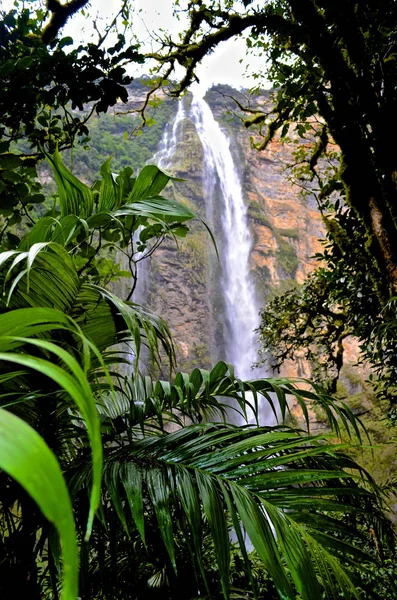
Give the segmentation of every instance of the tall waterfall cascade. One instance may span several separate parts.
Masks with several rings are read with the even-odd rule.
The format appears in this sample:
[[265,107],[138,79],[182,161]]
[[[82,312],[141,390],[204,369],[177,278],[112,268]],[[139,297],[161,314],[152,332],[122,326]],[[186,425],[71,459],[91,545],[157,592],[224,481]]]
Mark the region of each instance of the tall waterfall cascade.
[[[149,162],[158,166],[166,170],[174,165],[175,168],[174,160],[177,144],[181,143],[180,134],[180,128],[183,121],[186,117],[186,113],[183,102],[179,102],[178,106],[178,110],[172,124],[167,124],[159,144],[159,148],[157,152]],[[137,267],[137,285],[134,298],[138,303],[144,302],[149,286],[149,272],[146,260],[142,260]],[[129,268],[127,262],[121,264],[125,270]]]
[[167,124],[165,128],[164,133],[160,142],[159,149],[153,158],[151,162],[166,170],[172,167],[178,166],[174,163],[177,146],[182,143],[182,130],[183,122],[187,115],[183,101],[179,101],[176,115],[172,124]]
[[212,214],[214,212],[211,205],[216,202],[220,203],[222,242],[219,247],[222,266],[221,285],[226,309],[225,324],[227,342],[225,346],[226,360],[234,365],[237,374],[240,378],[247,379],[252,377],[251,365],[257,360],[254,331],[259,325],[259,311],[254,284],[250,275],[249,261],[252,244],[242,186],[239,174],[231,151],[229,138],[215,119],[209,106],[201,96],[194,95],[189,115],[195,125],[204,153],[203,191]]
[[[220,260],[213,264],[214,276],[218,290],[222,296],[222,340],[216,345],[220,349],[213,354],[213,360],[223,360],[233,364],[237,378],[248,379],[255,377],[251,367],[257,360],[256,336],[255,331],[259,324],[259,309],[254,282],[250,272],[250,257],[252,249],[253,239],[250,231],[246,204],[237,162],[234,157],[230,139],[213,115],[210,107],[200,94],[193,93],[193,98],[189,97],[178,102],[178,108],[174,120],[166,125],[158,151],[151,162],[168,171],[178,174],[179,161],[184,158],[184,127],[194,128],[201,145],[203,154],[201,180],[206,213],[205,220],[216,232],[216,239]],[[270,423],[270,415],[265,411],[259,416],[262,423]],[[231,415],[233,420],[242,421],[239,417]],[[208,339],[212,333],[209,328]]]

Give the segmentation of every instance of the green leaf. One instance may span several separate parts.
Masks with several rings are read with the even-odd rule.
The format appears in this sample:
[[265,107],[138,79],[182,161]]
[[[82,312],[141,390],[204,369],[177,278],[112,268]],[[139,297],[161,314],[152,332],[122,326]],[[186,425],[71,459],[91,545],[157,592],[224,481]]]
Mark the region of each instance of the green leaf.
[[125,490],[132,517],[134,520],[139,533],[144,544],[146,546],[144,523],[144,509],[142,483],[142,472],[134,463],[128,462],[123,464],[120,470],[120,477]]
[[[346,523],[345,515],[350,514],[381,523],[377,536],[385,524],[381,511],[381,498],[368,479],[368,490],[351,471],[362,472],[358,465],[339,452],[341,448],[327,443],[318,436],[303,435],[285,428],[223,426],[207,423],[185,427],[173,433],[132,442],[124,451],[129,461],[146,459],[145,468],[148,474],[154,469],[157,488],[163,488],[158,501],[168,519],[168,541],[171,537],[169,501],[173,498],[177,507],[182,506],[186,520],[182,520],[184,528],[188,525],[193,548],[200,544],[200,511],[197,500],[196,484],[213,541],[225,598],[229,593],[229,550],[228,513],[240,544],[244,544],[241,528],[245,530],[282,598],[293,600],[299,592],[303,600],[317,600],[324,591],[333,599],[342,591],[346,598],[356,598],[356,591],[334,554],[350,562],[355,557],[365,560],[361,547],[363,543],[362,532],[353,525],[353,519]],[[324,510],[336,515],[331,519],[323,517]],[[199,569],[201,547],[195,550]],[[353,543],[344,545],[343,537],[348,537]],[[158,472],[168,474],[159,479]],[[179,386],[187,379],[181,376]],[[334,520],[338,527],[331,526]]]
[[61,596],[61,600],[76,600],[78,593],[78,554],[75,527],[71,502],[62,473],[55,456],[42,439],[29,425],[16,416],[0,408],[0,467],[19,483],[35,501],[44,515],[57,529],[61,541],[63,570],[63,578]]
[[148,165],[143,167],[136,180],[133,188],[128,197],[128,203],[130,203],[147,198],[157,196],[163,189],[170,179],[176,179],[154,165]]
[[175,572],[177,571],[174,547],[174,540],[170,507],[169,489],[166,483],[165,475],[160,469],[152,468],[146,475],[146,480],[148,489],[158,521],[160,532]]
[[45,154],[46,157],[52,168],[57,185],[60,202],[60,206],[61,216],[74,215],[85,218],[91,215],[93,210],[93,196],[92,191],[69,171],[63,162],[60,154],[57,149],[53,155]]
[[[48,351],[52,353],[60,359],[70,371],[39,357],[0,351],[0,360],[15,363],[30,368],[47,376],[54,381],[68,393],[77,406],[86,424],[91,445],[93,468],[93,481],[90,502],[90,509],[87,523],[86,540],[90,535],[95,512],[99,505],[100,495],[102,464],[102,447],[98,412],[97,411],[93,394],[85,372],[74,357],[65,350],[53,343],[48,341],[19,337],[6,336],[0,339],[0,348],[11,341],[16,341],[22,344],[30,344]],[[1,315],[2,318],[8,315]]]
[[100,173],[102,177],[99,196],[98,207],[98,212],[107,212],[116,209],[120,206],[122,199],[122,189],[114,179],[110,167],[111,157],[101,166]]
[[58,43],[58,49],[61,49],[65,47],[66,46],[71,45],[75,42],[73,42],[73,38],[69,36],[62,38]]
[[117,217],[129,215],[143,216],[151,218],[163,223],[167,223],[173,221],[183,222],[192,219],[196,216],[188,207],[180,203],[166,199],[160,196],[146,196],[145,198],[136,200],[124,205],[112,214]]
[[200,472],[196,472],[196,477],[203,506],[210,528],[215,550],[215,554],[219,568],[223,593],[226,599],[229,598],[229,581],[230,559],[230,549],[229,534],[220,493],[212,480]]

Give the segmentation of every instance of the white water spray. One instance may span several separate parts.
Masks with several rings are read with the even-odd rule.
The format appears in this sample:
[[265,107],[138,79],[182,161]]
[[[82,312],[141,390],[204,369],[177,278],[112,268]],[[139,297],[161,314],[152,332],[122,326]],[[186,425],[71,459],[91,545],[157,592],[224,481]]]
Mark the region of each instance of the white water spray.
[[223,274],[221,282],[226,308],[226,330],[225,359],[234,365],[237,376],[243,379],[252,378],[251,365],[257,361],[257,357],[254,331],[259,325],[259,311],[254,284],[250,275],[249,259],[252,246],[252,242],[241,182],[230,147],[230,141],[214,117],[210,108],[203,98],[195,94],[189,115],[194,123],[204,151],[204,171],[203,175],[204,191],[210,204],[220,202],[221,223],[223,242],[220,248]]
[[175,157],[178,147],[182,142],[183,138],[181,134],[182,132],[183,122],[186,117],[186,113],[183,101],[178,101],[178,109],[171,127],[169,123],[165,127],[164,133],[161,139],[158,151],[150,162],[156,164],[161,168],[166,170],[173,166],[175,167]]
[[[188,117],[193,123],[203,148],[203,193],[205,197],[207,210],[207,219],[211,222],[216,214],[216,228],[222,233],[217,242],[221,260],[220,290],[223,296],[226,315],[223,315],[224,327],[223,343],[218,345],[223,348],[223,355],[214,356],[216,360],[225,360],[233,365],[237,376],[242,379],[251,379],[257,375],[252,370],[252,366],[257,360],[257,352],[255,330],[259,324],[259,310],[254,283],[251,277],[249,260],[252,247],[252,240],[240,177],[230,146],[230,140],[214,117],[210,108],[197,87],[188,113],[185,107],[185,100],[180,101],[174,121],[166,127],[159,150],[152,160],[165,170],[178,170],[178,162],[183,156],[183,123]],[[259,412],[259,419],[261,424],[273,422],[267,403]],[[245,421],[233,412],[230,416],[239,424]],[[251,414],[250,422],[255,420]]]

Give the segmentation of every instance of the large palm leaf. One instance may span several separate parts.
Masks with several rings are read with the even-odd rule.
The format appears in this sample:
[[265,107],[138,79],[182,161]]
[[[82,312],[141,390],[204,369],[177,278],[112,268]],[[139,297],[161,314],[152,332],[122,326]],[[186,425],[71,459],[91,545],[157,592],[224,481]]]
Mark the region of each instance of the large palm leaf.
[[72,316],[79,323],[84,334],[88,336],[101,351],[121,341],[130,341],[133,346],[132,352],[138,361],[141,345],[145,343],[154,359],[158,354],[159,343],[163,347],[172,364],[174,352],[169,329],[162,319],[133,303],[126,303],[102,287],[86,282],[80,278],[75,265],[70,255],[61,245],[54,242],[37,242],[27,251],[8,251],[0,254],[0,284],[6,292],[5,300],[0,301],[0,310],[9,311],[23,307],[53,307]]
[[[178,571],[178,553],[174,540],[182,537],[194,562],[199,582],[208,587],[203,560],[202,531],[209,527],[219,567],[224,596],[228,598],[230,551],[229,535],[232,525],[249,573],[250,569],[243,532],[247,532],[282,597],[295,598],[296,589],[306,599],[319,598],[324,587],[328,598],[335,598],[339,590],[347,597],[356,597],[355,588],[338,562],[371,561],[372,557],[360,550],[364,538],[355,524],[357,518],[384,525],[381,494],[368,474],[341,452],[346,447],[331,445],[325,440],[290,429],[243,427],[210,423],[186,426],[185,416],[190,423],[219,415],[227,419],[231,399],[235,400],[242,418],[247,411],[247,404],[258,414],[260,402],[274,406],[276,397],[282,410],[277,415],[284,420],[288,414],[288,398],[292,396],[306,409],[308,399],[324,407],[330,423],[339,433],[341,427],[360,434],[360,424],[351,412],[319,389],[305,391],[287,380],[276,379],[244,381],[236,380],[231,366],[220,362],[211,371],[196,369],[190,374],[178,373],[173,384],[165,381],[154,382],[148,377],[125,378],[116,386],[114,395],[104,396],[100,410],[106,448],[103,508],[113,506],[122,528],[118,535],[133,540],[135,530],[144,545],[148,545],[146,533],[155,520],[171,565]],[[77,463],[72,469],[73,491],[78,496],[84,488],[90,466]],[[120,549],[112,549],[119,558],[110,559],[100,568],[105,570],[120,559]],[[103,529],[95,532],[97,548],[103,548]],[[168,435],[170,422],[179,430]],[[356,543],[346,543],[346,535]],[[381,538],[381,525],[376,535]]]
[[[183,541],[190,549],[199,573],[198,589],[206,584],[203,563],[203,532],[208,525],[212,538],[224,595],[229,596],[230,530],[233,526],[248,572],[250,568],[244,536],[246,532],[278,590],[281,598],[295,598],[298,590],[303,599],[318,600],[323,592],[332,600],[341,591],[347,599],[358,597],[353,584],[340,563],[368,562],[374,559],[362,551],[364,536],[356,525],[357,520],[368,520],[376,530],[377,539],[382,540],[382,529],[375,524],[385,524],[379,492],[368,474],[343,453],[344,447],[337,447],[316,436],[308,436],[286,428],[240,427],[208,423],[189,426],[170,434],[152,435],[140,440],[127,441],[118,448],[110,447],[105,450],[104,493],[103,503],[112,502],[126,535],[134,539],[134,531],[139,532],[143,544],[147,544],[147,527],[153,527],[153,517],[175,572],[184,567],[178,563],[178,550],[174,543],[183,531]],[[80,465],[73,478],[73,488],[78,495],[90,470]]]
[[128,244],[133,233],[142,226],[147,227],[149,222],[161,223],[162,228],[156,230],[156,236],[173,232],[178,225],[197,217],[187,206],[176,201],[171,201],[159,195],[170,179],[176,179],[154,165],[146,165],[135,179],[131,168],[126,168],[117,176],[111,172],[110,158],[101,167],[101,179],[91,188],[74,176],[64,164],[58,151],[52,155],[45,155],[52,168],[57,185],[59,201],[59,213],[38,221],[21,243],[21,249],[26,250],[35,243],[62,240],[69,244],[83,231],[88,239],[93,230],[104,229],[116,230],[120,236],[115,238]]
[[[98,359],[99,352],[84,335],[76,323],[61,312],[48,308],[22,308],[0,315],[0,402],[7,405],[8,410],[19,413],[23,420],[11,412],[0,409],[0,467],[22,485],[39,506],[45,517],[51,521],[59,532],[62,547],[64,574],[64,582],[62,596],[63,600],[76,600],[78,585],[78,562],[74,522],[70,498],[57,459],[43,440],[28,423],[33,421],[29,405],[33,397],[37,400],[38,395],[45,396],[45,391],[50,389],[46,382],[50,380],[58,391],[58,397],[84,423],[92,451],[92,482],[90,486],[89,512],[85,535],[87,540],[91,532],[95,512],[99,504],[102,464],[102,449],[99,418],[95,405],[96,401],[87,378],[93,354]],[[57,331],[67,332],[81,341],[81,365],[73,355],[58,345],[42,337]],[[16,527],[15,521],[26,518],[21,510],[15,514],[14,506],[9,507],[2,505],[2,516],[7,515],[5,539],[13,540]],[[34,381],[40,392],[35,393],[31,385],[29,395],[24,391],[30,382]]]
[[[38,221],[22,240],[18,250],[0,253],[0,283],[5,294],[0,309],[6,310],[27,306],[51,306],[70,314],[79,322],[83,330],[101,350],[128,338],[137,366],[142,343],[148,347],[152,359],[159,359],[159,346],[163,347],[172,367],[174,352],[169,330],[164,321],[138,305],[124,303],[102,287],[94,285],[87,270],[101,247],[101,238],[105,237],[126,250],[130,257],[134,256],[134,237],[140,229],[140,246],[144,248],[151,239],[161,239],[166,234],[177,235],[183,223],[196,217],[188,207],[159,195],[172,176],[153,166],[146,166],[135,179],[132,169],[125,168],[117,178],[111,172],[109,159],[101,168],[101,180],[91,188],[76,178],[64,165],[59,152],[46,157],[52,167],[58,188],[59,211]],[[92,244],[97,238],[97,246]]]
[[[256,379],[245,383],[235,378],[232,367],[221,362],[210,371],[196,369],[190,374],[178,373],[173,384],[139,376],[110,378],[106,366],[116,359],[111,347],[122,340],[131,343],[136,363],[143,343],[156,355],[161,344],[172,360],[173,352],[168,329],[162,321],[135,304],[121,300],[91,279],[89,257],[79,262],[80,243],[99,236],[103,235],[124,247],[133,244],[132,234],[140,227],[146,229],[140,243],[175,231],[193,215],[187,208],[158,196],[170,176],[153,167],[146,167],[135,180],[127,170],[115,180],[107,163],[102,167],[102,182],[91,189],[75,179],[55,154],[51,159],[59,185],[60,213],[39,222],[16,250],[0,254],[0,283],[4,293],[1,308],[7,335],[2,338],[5,360],[20,366],[18,370],[2,369],[3,401],[33,423],[37,412],[51,413],[46,395],[53,399],[61,462],[72,488],[79,533],[82,538],[90,531],[99,497],[100,468],[99,417],[104,435],[105,459],[103,498],[93,531],[94,554],[84,544],[82,580],[94,561],[118,576],[118,525],[134,543],[129,552],[141,552],[148,540],[148,532],[156,522],[170,566],[178,573],[182,544],[186,547],[197,576],[197,590],[210,589],[203,558],[202,529],[211,535],[224,597],[229,596],[230,528],[235,532],[251,583],[252,579],[243,533],[247,532],[281,596],[293,599],[296,590],[307,600],[316,599],[325,587],[332,598],[339,588],[346,597],[354,597],[356,591],[335,557],[363,557],[359,548],[329,534],[330,529],[359,539],[359,532],[340,518],[346,514],[363,518],[371,511],[379,523],[383,522],[376,488],[363,471],[365,485],[359,485],[349,470],[359,469],[354,463],[317,439],[286,430],[263,428],[238,428],[224,424],[201,424],[202,420],[225,416],[234,400],[236,409],[246,418],[249,409],[256,417],[263,402],[284,421],[288,414],[288,396],[296,398],[308,422],[307,402],[321,403],[335,432],[343,428],[360,436],[360,425],[346,405],[338,403],[318,389],[304,390],[284,379]],[[36,390],[29,391],[29,374],[35,369],[43,374]],[[173,421],[179,431],[166,433],[165,421]],[[87,491],[91,491],[90,509],[87,505]],[[183,428],[185,417],[194,424]],[[92,401],[97,400],[100,418]],[[65,390],[78,407],[73,407]],[[37,532],[43,525],[37,520]]]
[[273,416],[274,422],[286,423],[290,415],[291,400],[297,402],[306,420],[306,425],[309,430],[309,408],[321,407],[326,415],[330,428],[339,436],[344,431],[350,438],[353,432],[360,441],[365,430],[359,418],[353,414],[346,403],[336,400],[318,385],[305,380],[294,380],[283,378],[266,378],[243,381],[235,377],[233,366],[220,360],[211,370],[195,368],[190,374],[180,372],[176,374],[173,384],[165,380],[153,380],[149,377],[136,374],[132,377],[119,378],[115,394],[104,402],[100,410],[103,415],[109,414],[110,418],[123,417],[126,429],[130,429],[137,425],[141,427],[152,425],[154,421],[162,429],[170,420],[180,426],[184,424],[187,417],[192,423],[207,420],[229,419],[235,414],[239,423],[247,419],[249,414],[252,418],[258,424],[262,414]]

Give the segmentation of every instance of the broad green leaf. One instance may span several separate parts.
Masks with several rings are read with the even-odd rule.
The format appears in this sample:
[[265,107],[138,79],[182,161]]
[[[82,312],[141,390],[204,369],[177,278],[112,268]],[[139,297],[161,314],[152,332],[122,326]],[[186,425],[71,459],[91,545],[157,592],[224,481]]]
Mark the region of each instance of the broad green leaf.
[[[188,207],[176,201],[172,201],[159,196],[150,196],[137,200],[132,203],[125,204],[112,214],[116,217],[120,217],[128,215],[143,216],[156,220],[166,225],[172,221],[183,222],[197,217]],[[170,233],[173,230],[169,229]]]
[[58,532],[62,548],[63,578],[61,596],[61,600],[76,600],[78,593],[78,554],[75,527],[71,502],[63,476],[55,456],[42,439],[29,425],[16,416],[0,408],[0,467],[19,483],[35,501],[46,518],[54,525]]
[[133,188],[128,198],[128,203],[133,202],[158,195],[163,189],[170,179],[176,179],[171,176],[154,165],[148,165],[143,167],[136,180]]
[[47,154],[45,155],[52,168],[57,185],[60,202],[60,207],[61,217],[69,215],[74,215],[85,218],[91,215],[93,210],[93,192],[67,169],[62,160],[60,153],[56,150],[53,155]]
[[100,173],[102,177],[99,194],[98,208],[98,212],[106,212],[114,210],[120,206],[122,199],[122,189],[115,180],[111,171],[110,165],[111,161],[111,157],[101,166]]
[[85,373],[74,357],[65,350],[50,341],[26,338],[19,338],[20,342],[33,345],[51,352],[56,356],[70,369],[70,373],[56,364],[44,359],[26,354],[0,353],[0,360],[6,361],[25,366],[41,373],[52,379],[68,393],[79,409],[86,424],[91,445],[93,468],[93,481],[90,502],[90,508],[87,525],[86,540],[90,537],[95,512],[99,505],[102,467],[102,447],[98,412],[95,405],[95,401]]

